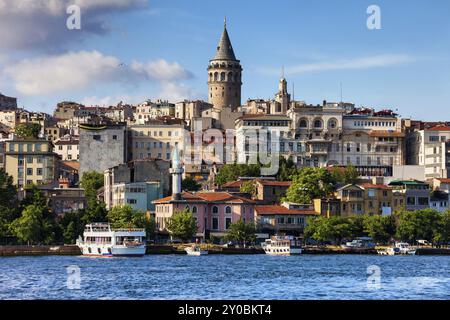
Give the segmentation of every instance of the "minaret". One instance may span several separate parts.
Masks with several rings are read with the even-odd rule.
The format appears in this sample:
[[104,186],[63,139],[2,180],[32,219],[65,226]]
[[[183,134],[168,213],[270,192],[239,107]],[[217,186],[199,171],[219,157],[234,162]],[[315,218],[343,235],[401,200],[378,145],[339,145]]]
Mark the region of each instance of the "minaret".
[[182,165],[179,154],[178,148],[179,147],[175,146],[172,155],[172,167],[170,171],[172,175],[172,199],[175,200],[181,200],[182,184],[182,175],[184,171]]
[[214,58],[210,60],[208,67],[208,102],[214,105],[216,108],[221,109],[224,107],[231,107],[233,110],[241,105],[242,68],[239,60],[236,59],[227,30],[226,18],[224,21],[224,29],[215,54]]

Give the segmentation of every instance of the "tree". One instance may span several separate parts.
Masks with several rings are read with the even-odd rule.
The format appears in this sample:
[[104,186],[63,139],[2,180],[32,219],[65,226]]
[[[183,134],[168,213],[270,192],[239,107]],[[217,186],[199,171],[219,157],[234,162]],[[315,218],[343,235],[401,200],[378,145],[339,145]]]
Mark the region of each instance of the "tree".
[[80,184],[85,191],[85,195],[87,200],[87,208],[84,210],[80,210],[84,223],[100,222],[104,222],[106,218],[107,211],[104,203],[99,202],[97,199],[97,190],[104,186],[104,178],[102,174],[94,171],[89,172],[85,172],[82,177]]
[[23,138],[38,138],[41,129],[41,125],[36,123],[30,123],[26,124],[20,124],[16,126],[14,131],[17,136]]
[[399,212],[397,232],[397,237],[404,241],[413,243],[417,240],[422,239],[432,242],[439,234],[441,222],[441,214],[433,209],[425,209],[423,210]]
[[193,192],[200,190],[201,186],[196,180],[191,177],[186,177],[186,178],[182,180],[182,190],[191,191],[195,191]]
[[312,203],[312,199],[326,197],[334,190],[335,181],[330,173],[324,168],[303,167],[297,174],[292,177],[293,179],[291,184],[286,193],[286,200],[290,202],[306,204]]
[[150,234],[154,233],[155,227],[154,219],[148,219],[144,212],[134,209],[128,205],[124,205],[120,206],[115,206],[108,212],[107,216],[108,220],[113,228],[145,228],[147,233]]
[[218,173],[215,178],[215,182],[219,187],[227,182],[234,181],[241,177],[245,176],[258,177],[260,176],[260,168],[261,168],[259,164],[253,164],[249,165],[245,164],[224,164],[220,169]]
[[277,180],[280,181],[291,181],[293,174],[294,176],[297,172],[297,168],[295,164],[291,158],[290,157],[286,160],[283,156],[280,156],[279,166],[279,170],[276,176]]
[[75,212],[68,212],[63,215],[57,222],[62,238],[63,242],[67,244],[71,244],[75,242],[78,237],[83,234],[84,228],[84,223],[81,216],[79,212],[73,211]]
[[167,224],[167,228],[172,238],[180,239],[183,241],[190,241],[197,232],[198,228],[197,226],[197,222],[193,214],[187,208],[182,211],[177,211],[168,219]]
[[255,181],[244,181],[240,187],[240,192],[244,193],[248,193],[249,194],[253,197],[256,197],[256,186],[254,182]]
[[356,184],[361,176],[354,166],[350,165],[344,168],[338,167],[334,168],[331,170],[331,174],[336,182],[336,183],[340,183],[345,185],[348,184]]
[[393,215],[385,216],[373,215],[375,216],[364,216],[364,228],[365,232],[377,242],[386,243],[395,235],[396,231],[395,218]]
[[228,241],[233,241],[244,245],[244,248],[247,243],[251,243],[256,241],[256,225],[252,222],[246,223],[241,219],[229,225],[228,231],[224,239]]
[[435,233],[434,240],[435,241],[439,243],[443,243],[448,244],[450,243],[450,210],[447,210],[441,215],[437,232]]
[[321,216],[309,220],[304,232],[306,238],[311,238],[321,242],[329,241],[337,243],[341,243],[342,239],[354,236],[353,235],[354,230],[354,224],[348,218],[335,216],[328,218]]
[[23,242],[30,244],[39,243],[49,244],[53,242],[55,238],[55,229],[53,217],[51,217],[49,212],[43,207],[33,204],[27,206],[22,213],[20,217],[12,222],[11,227],[16,237]]
[[12,177],[7,174],[3,169],[0,169],[0,238],[5,238],[11,236],[10,224],[17,218],[19,217],[19,212],[17,208],[16,188],[14,186]]
[[0,169],[0,206],[1,206],[9,207],[15,205],[16,199],[17,191],[13,183],[13,178],[4,171],[4,169]]

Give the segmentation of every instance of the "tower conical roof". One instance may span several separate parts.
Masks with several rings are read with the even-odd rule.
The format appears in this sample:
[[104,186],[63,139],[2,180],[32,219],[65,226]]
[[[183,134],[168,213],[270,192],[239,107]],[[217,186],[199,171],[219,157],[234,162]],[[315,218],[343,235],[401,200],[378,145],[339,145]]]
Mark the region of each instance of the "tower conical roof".
[[220,40],[217,49],[216,53],[213,59],[214,60],[232,60],[236,61],[236,59],[230,39],[227,31],[226,24],[225,22],[224,24],[224,29]]

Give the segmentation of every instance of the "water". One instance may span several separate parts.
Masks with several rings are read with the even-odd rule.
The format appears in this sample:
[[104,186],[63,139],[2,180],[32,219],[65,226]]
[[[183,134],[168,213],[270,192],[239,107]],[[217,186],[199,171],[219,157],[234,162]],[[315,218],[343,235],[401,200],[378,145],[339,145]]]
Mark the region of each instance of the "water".
[[[285,257],[274,257],[263,255],[213,255],[198,257],[174,255],[151,255],[140,258],[96,258],[57,256],[0,258],[0,299],[217,299],[221,300],[234,299],[450,299],[450,256],[381,256],[359,255],[309,255]],[[77,265],[81,271],[80,289],[72,290],[67,287],[67,267]],[[380,278],[376,272],[371,276],[367,274],[368,267],[380,271]]]

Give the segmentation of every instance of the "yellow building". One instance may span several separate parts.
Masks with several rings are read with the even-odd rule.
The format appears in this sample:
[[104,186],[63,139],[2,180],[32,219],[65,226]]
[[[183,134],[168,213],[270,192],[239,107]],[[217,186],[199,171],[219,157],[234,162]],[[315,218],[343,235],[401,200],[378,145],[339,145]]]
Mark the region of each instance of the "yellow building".
[[389,215],[393,213],[394,205],[394,198],[392,189],[386,185],[365,183],[360,185],[349,184],[338,189],[335,197],[341,201],[341,216],[364,215]]
[[131,154],[130,158],[133,160],[140,159],[147,159],[154,158],[164,160],[170,160],[173,148],[176,146],[181,152],[184,148],[184,121],[177,119],[159,120],[150,120],[144,125],[133,125],[129,127],[131,138]]
[[6,141],[5,164],[5,169],[8,174],[13,177],[14,184],[19,188],[32,184],[44,184],[49,183],[57,179],[57,169],[58,159],[57,154],[53,152],[53,145],[50,141],[34,139],[21,139],[21,140]]

